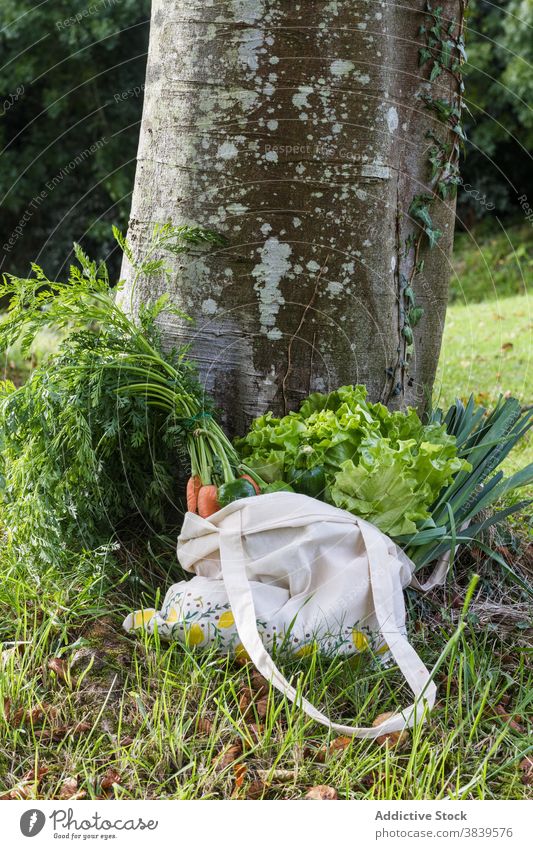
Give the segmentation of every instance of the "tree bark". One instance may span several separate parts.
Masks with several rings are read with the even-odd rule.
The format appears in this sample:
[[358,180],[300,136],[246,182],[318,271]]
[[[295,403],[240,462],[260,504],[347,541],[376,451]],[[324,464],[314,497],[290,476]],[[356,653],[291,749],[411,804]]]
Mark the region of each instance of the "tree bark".
[[[456,201],[435,199],[431,209],[432,225],[443,233],[432,250],[410,210],[414,198],[435,190],[427,155],[432,144],[428,130],[443,140],[449,130],[425,98],[458,98],[458,73],[446,72],[430,83],[431,61],[419,68],[419,51],[424,45],[425,0],[391,3],[355,0],[154,0],[143,113],[129,235],[135,254],[141,258],[154,222],[195,223],[225,235],[227,246],[168,258],[174,273],[170,279],[141,279],[132,293],[130,264],[124,261],[125,299],[135,305],[170,285],[173,302],[196,320],[194,326],[170,317],[163,327],[168,345],[190,341],[206,388],[214,397],[231,432],[243,432],[252,418],[270,408],[278,414],[293,408],[311,391],[327,391],[345,383],[366,383],[370,398],[393,406],[422,405],[434,382],[445,315]],[[439,3],[455,34],[461,30],[462,2]],[[424,310],[410,347],[405,321],[413,302]]]

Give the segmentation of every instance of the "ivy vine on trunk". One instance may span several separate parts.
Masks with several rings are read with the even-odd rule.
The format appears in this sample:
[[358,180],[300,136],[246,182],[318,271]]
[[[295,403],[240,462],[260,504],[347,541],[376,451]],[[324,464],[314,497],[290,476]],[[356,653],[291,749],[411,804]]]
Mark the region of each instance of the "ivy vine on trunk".
[[430,67],[429,80],[430,86],[443,75],[451,78],[453,87],[448,98],[434,97],[430,90],[421,93],[420,97],[426,108],[434,114],[440,125],[437,131],[431,128],[426,131],[426,137],[431,143],[428,150],[429,180],[429,191],[415,194],[409,206],[408,215],[415,228],[405,239],[403,257],[406,268],[399,273],[398,309],[400,340],[397,359],[394,366],[387,368],[387,381],[381,399],[388,404],[393,397],[404,394],[406,381],[411,383],[410,364],[414,351],[414,329],[424,316],[424,309],[416,304],[414,285],[415,278],[423,272],[425,261],[419,257],[425,240],[430,251],[436,247],[443,234],[435,224],[432,215],[432,207],[436,200],[455,201],[460,180],[459,159],[466,137],[461,123],[464,87],[461,70],[466,58],[464,27],[467,0],[460,0],[459,20],[444,17],[443,6],[434,7],[429,0],[426,4],[426,18],[418,33],[425,41],[419,52],[419,64],[421,68]]

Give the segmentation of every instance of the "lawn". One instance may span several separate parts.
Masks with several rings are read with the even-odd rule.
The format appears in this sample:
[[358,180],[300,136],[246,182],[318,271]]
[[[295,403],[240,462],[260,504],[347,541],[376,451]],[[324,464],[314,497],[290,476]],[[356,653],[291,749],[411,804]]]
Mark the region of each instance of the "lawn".
[[[121,619],[133,607],[158,605],[157,592],[179,577],[173,536],[147,542],[141,536],[121,541],[120,548],[72,555],[62,551],[56,567],[6,547],[1,564],[0,601],[0,795],[9,798],[303,798],[311,786],[326,785],[344,799],[526,798],[532,782],[531,706],[533,687],[531,663],[531,609],[526,595],[477,549],[461,556],[446,587],[423,598],[409,591],[407,595],[410,640],[434,673],[440,691],[437,704],[427,723],[398,740],[371,742],[336,737],[308,719],[253,674],[249,664],[160,643],[157,637],[131,637],[121,631]],[[458,298],[450,305],[437,384],[441,405],[474,392],[480,401],[491,405],[501,392],[516,394],[525,406],[531,403],[531,320],[524,290],[502,285],[516,260],[503,252],[505,236],[487,236],[483,255],[503,258],[497,299],[478,301],[492,292],[490,277],[460,235],[455,263],[467,301]],[[397,672],[366,652],[354,660],[326,662],[316,655],[295,661],[281,656],[279,664],[314,702],[338,721],[370,725],[378,715],[410,703],[409,692]],[[533,576],[533,555],[517,534],[504,529],[490,541],[527,581]],[[513,452],[507,466],[519,467],[532,459],[531,442]],[[12,352],[6,360],[7,370],[21,380],[29,366]],[[469,608],[463,613],[464,596],[475,571],[481,576]]]
[[[525,407],[533,403],[533,319],[532,304],[526,295],[516,295],[493,301],[468,304],[452,304],[448,309],[442,349],[434,395],[435,403],[445,408],[457,397],[465,399],[473,393],[477,402],[486,407],[494,405],[500,395],[511,395],[518,398]],[[512,452],[503,468],[507,471],[515,471],[533,461],[533,441],[530,433]]]
[[453,268],[450,283],[450,303],[455,304],[472,304],[488,300],[493,302],[512,295],[527,294],[531,288],[533,268],[533,236],[531,224],[520,222],[504,226],[499,222],[495,224],[487,219],[473,231],[456,233],[454,245]]
[[[500,395],[512,395],[528,406],[533,403],[533,308],[530,296],[533,273],[533,234],[529,224],[488,231],[456,234],[450,295],[451,299],[447,313],[442,349],[434,394],[434,403],[446,408],[456,397],[466,399],[473,393],[477,402],[485,406],[492,406]],[[503,467],[508,473],[533,462],[533,440],[530,433],[514,450]]]
[[[92,558],[76,563],[69,574],[21,568],[21,563],[5,563],[0,598],[4,615],[0,703],[3,707],[0,747],[0,789],[11,798],[300,798],[316,784],[333,787],[341,799],[520,798],[528,796],[524,762],[532,748],[527,716],[531,714],[532,681],[527,644],[528,611],[525,601],[480,560],[476,565],[483,577],[464,630],[436,672],[440,698],[428,722],[400,740],[380,743],[331,737],[251,674],[251,669],[224,658],[158,643],[157,638],[131,638],[120,632],[121,617],[143,594],[152,601],[155,587],[167,582],[161,563],[176,572],[170,547],[155,561],[129,562]],[[338,720],[370,724],[379,714],[409,703],[409,693],[397,672],[364,653],[354,661],[323,662],[316,656],[280,663],[306,694]],[[408,594],[411,639],[430,667],[436,663],[446,642],[455,635],[463,598],[473,564],[460,566],[449,588],[423,599]]]

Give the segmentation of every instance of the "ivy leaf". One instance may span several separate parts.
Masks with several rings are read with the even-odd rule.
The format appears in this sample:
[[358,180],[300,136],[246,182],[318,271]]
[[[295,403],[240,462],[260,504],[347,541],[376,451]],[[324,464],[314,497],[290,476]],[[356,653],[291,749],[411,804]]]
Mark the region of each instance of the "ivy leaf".
[[455,112],[453,104],[441,98],[433,98],[428,95],[422,97],[427,107],[436,113],[444,122],[448,122],[452,116],[459,118],[460,115],[455,116]]
[[425,228],[432,228],[433,224],[429,209],[429,203],[431,202],[431,198],[426,195],[417,195],[413,200],[409,208],[408,214],[423,224]]
[[423,308],[419,307],[415,307],[409,311],[409,317],[410,325],[413,327],[417,326],[423,316],[424,312]]
[[415,297],[414,292],[411,286],[409,286],[404,290],[404,295],[405,299],[409,301],[413,306],[415,302]]
[[442,71],[441,67],[439,63],[435,61],[430,75],[430,82],[432,82],[437,79],[440,75]]
[[431,57],[431,51],[426,48],[421,48],[419,51],[419,66],[421,66],[425,64]]
[[402,329],[402,335],[407,342],[408,344],[412,344],[413,340],[413,334],[411,328],[406,323]]
[[464,38],[460,37],[457,42],[456,44],[456,48],[457,50],[464,62],[467,62],[467,51],[466,53]]
[[430,244],[430,248],[434,247],[442,236],[442,232],[434,227],[430,212],[430,205],[433,199],[430,195],[418,195],[414,197],[409,209],[409,215],[419,222],[428,238]]
[[430,249],[434,248],[443,234],[439,229],[425,228],[425,232],[428,238],[430,245]]
[[442,43],[441,56],[441,63],[444,67],[449,68],[451,59],[451,53],[453,46],[453,42],[448,39]]

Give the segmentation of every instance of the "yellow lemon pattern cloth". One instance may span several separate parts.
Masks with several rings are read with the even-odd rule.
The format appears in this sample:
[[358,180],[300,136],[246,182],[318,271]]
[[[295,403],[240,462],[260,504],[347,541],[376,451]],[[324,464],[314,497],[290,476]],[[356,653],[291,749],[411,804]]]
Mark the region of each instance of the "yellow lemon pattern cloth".
[[[163,639],[180,642],[188,648],[207,647],[214,643],[221,652],[234,654],[238,658],[247,656],[240,640],[223,582],[216,582],[200,575],[188,580],[177,583],[170,588],[164,600],[161,611],[148,609],[131,613],[123,625],[128,630],[145,629],[153,633],[155,628]],[[300,625],[297,616],[288,624],[282,610],[287,601],[287,592],[268,584],[268,593],[263,592],[265,585],[258,582],[252,582],[257,626],[263,642],[268,648],[277,647],[299,657],[311,656],[315,651],[329,655],[349,655],[369,651],[382,656],[387,649],[379,635],[363,623],[347,623],[335,622],[326,629],[321,628],[319,633],[310,628],[308,619]]]

